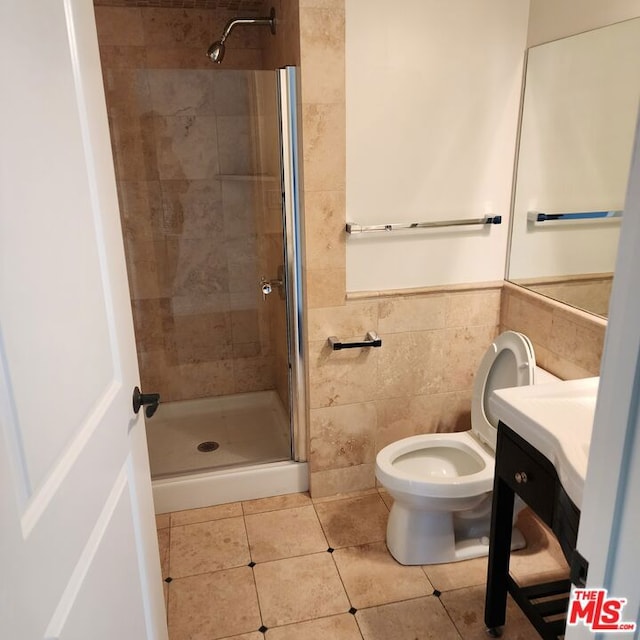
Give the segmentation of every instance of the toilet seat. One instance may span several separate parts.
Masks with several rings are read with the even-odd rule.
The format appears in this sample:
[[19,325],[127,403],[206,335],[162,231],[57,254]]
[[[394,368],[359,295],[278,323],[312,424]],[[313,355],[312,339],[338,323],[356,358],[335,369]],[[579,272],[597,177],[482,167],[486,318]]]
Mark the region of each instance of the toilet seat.
[[[509,331],[497,337],[484,355],[477,371],[474,383],[471,417],[472,430],[454,433],[431,433],[404,438],[385,446],[376,456],[375,477],[394,499],[387,525],[387,547],[395,559],[406,565],[438,564],[487,555],[495,458],[498,420],[488,406],[488,398],[495,389],[552,381],[553,376],[536,368],[532,344],[523,334]],[[525,543],[521,534],[514,528],[511,535],[512,550],[522,548]],[[514,515],[525,505],[514,505]]]
[[[475,377],[471,416],[472,427],[471,431],[455,433],[431,433],[404,438],[384,447],[378,454],[376,460],[376,477],[388,489],[409,490],[416,495],[425,496],[458,498],[477,495],[491,491],[494,477],[494,457],[491,452],[495,451],[498,421],[488,408],[488,397],[494,389],[533,384],[536,367],[533,348],[528,338],[520,333],[507,331],[496,338],[486,351]],[[483,443],[489,446],[491,451],[485,449]]]
[[[413,494],[423,496],[457,498],[479,495],[491,491],[494,477],[494,457],[482,447],[469,431],[454,433],[432,433],[408,437],[390,444],[380,451],[376,459],[376,477],[387,489],[405,491],[409,488]],[[452,452],[456,457],[446,455],[445,472],[428,466],[442,449]],[[458,467],[456,472],[446,473],[449,463]]]
[[531,342],[525,335],[512,331],[506,331],[497,337],[487,350],[476,372],[472,401],[471,416],[472,433],[494,451],[496,447],[498,419],[489,408],[488,400],[490,395],[494,390],[518,386],[525,386],[533,384],[536,367],[534,351]]

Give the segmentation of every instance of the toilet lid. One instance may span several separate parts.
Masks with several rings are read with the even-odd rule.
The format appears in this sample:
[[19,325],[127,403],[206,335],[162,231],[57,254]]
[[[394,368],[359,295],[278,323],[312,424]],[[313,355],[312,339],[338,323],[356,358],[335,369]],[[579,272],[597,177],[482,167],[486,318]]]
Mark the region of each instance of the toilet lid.
[[475,377],[471,416],[472,430],[479,438],[494,450],[496,446],[498,419],[490,410],[488,400],[492,391],[499,389],[534,384],[535,357],[533,347],[529,339],[522,334],[512,331],[507,331],[498,336],[486,352],[480,364]]

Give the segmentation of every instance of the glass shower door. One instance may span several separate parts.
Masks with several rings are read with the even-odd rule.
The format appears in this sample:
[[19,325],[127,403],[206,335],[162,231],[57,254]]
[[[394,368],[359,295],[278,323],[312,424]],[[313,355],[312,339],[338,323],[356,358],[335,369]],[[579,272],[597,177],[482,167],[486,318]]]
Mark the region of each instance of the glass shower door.
[[282,102],[291,99],[293,70],[281,72],[196,69],[139,69],[120,75],[117,69],[105,71],[110,80],[110,119],[143,391],[160,393],[162,400],[159,410],[147,426],[152,475],[158,477],[292,459],[291,419],[300,413],[297,388],[298,364],[299,290],[295,198],[286,191],[295,186],[295,151],[282,150],[281,138],[292,144],[290,117],[281,113]]
[[[292,459],[290,333],[288,293],[294,276],[289,268],[283,205],[282,123],[286,120],[280,113],[279,77],[270,71],[214,71],[208,72],[212,83],[219,168],[212,180],[218,185],[221,206],[218,221],[209,225],[212,232],[197,240],[216,248],[204,267],[215,273],[216,291],[199,291],[189,297],[185,316],[197,315],[203,333],[197,349],[189,353],[190,361],[179,365],[196,369],[208,357],[212,357],[216,373],[221,367],[228,375],[193,379],[194,388],[162,405],[148,431],[151,464],[154,477],[159,477]],[[194,282],[191,257],[178,251],[176,274],[181,282]],[[206,307],[214,296],[215,320],[207,315]],[[167,337],[180,345],[182,337],[173,333],[169,324]],[[183,343],[193,343],[194,335],[186,331]],[[216,216],[215,205],[206,215]],[[189,215],[188,207],[181,214]]]

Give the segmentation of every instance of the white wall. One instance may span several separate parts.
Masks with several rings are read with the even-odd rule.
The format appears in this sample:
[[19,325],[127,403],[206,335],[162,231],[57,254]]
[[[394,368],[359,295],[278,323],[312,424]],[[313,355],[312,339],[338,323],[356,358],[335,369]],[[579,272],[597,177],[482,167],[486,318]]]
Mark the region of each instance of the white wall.
[[528,47],[583,32],[592,29],[640,16],[640,3],[636,0],[531,0],[527,43]]
[[547,222],[538,224],[527,222],[527,212],[532,210],[553,213],[623,209],[640,93],[640,18],[563,39],[530,49],[528,62],[515,201],[509,279],[592,273],[613,272],[619,236],[619,222]]
[[511,184],[529,4],[529,0],[457,0],[454,4],[431,0],[399,0],[390,5],[386,0],[347,0],[346,5],[347,220],[363,224],[474,218],[490,213],[503,216],[503,225],[431,231],[396,232],[349,237],[347,245],[347,290],[374,290],[497,280],[504,276]]

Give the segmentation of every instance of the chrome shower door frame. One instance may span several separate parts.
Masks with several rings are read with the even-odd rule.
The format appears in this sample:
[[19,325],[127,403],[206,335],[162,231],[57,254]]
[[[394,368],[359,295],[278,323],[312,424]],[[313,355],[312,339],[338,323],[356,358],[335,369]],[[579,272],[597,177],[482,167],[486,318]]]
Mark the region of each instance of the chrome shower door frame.
[[291,65],[277,70],[277,83],[281,162],[282,211],[283,219],[286,300],[288,331],[289,385],[292,456],[295,461],[302,462],[307,460],[307,420],[304,336],[304,307],[302,271],[303,258],[302,253],[303,222],[300,196],[299,127],[297,104],[297,69]]

